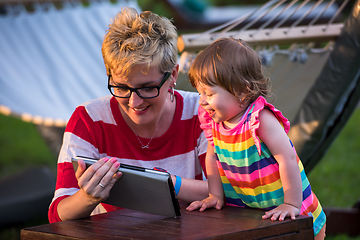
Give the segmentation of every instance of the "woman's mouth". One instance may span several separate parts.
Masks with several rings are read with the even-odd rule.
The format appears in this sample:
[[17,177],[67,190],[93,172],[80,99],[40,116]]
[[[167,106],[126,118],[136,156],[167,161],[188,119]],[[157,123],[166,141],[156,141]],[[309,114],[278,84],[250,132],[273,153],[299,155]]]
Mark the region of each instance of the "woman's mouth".
[[135,114],[141,114],[145,113],[147,109],[148,109],[150,105],[149,106],[141,107],[131,108]]

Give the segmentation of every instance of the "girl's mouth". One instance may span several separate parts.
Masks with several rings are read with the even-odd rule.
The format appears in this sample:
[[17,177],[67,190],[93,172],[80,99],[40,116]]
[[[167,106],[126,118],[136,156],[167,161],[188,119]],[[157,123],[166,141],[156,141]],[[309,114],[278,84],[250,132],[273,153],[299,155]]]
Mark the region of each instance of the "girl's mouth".
[[215,113],[215,111],[213,110],[207,110],[207,111],[209,115],[209,117],[213,117],[213,116]]

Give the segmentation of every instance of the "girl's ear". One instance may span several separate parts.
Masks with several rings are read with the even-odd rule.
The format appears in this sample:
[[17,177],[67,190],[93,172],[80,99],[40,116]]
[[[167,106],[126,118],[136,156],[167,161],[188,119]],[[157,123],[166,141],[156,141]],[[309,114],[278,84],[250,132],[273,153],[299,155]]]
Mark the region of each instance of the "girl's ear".
[[240,106],[246,105],[246,94],[244,93],[239,93],[241,94],[236,94],[237,101],[239,102]]

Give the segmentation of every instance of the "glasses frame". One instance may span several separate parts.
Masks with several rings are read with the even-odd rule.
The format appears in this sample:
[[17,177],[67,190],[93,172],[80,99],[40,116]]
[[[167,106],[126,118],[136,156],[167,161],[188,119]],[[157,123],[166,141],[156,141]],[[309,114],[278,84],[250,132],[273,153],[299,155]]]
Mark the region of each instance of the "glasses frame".
[[[158,97],[160,92],[160,89],[166,81],[171,75],[171,72],[166,72],[164,75],[164,76],[159,85],[155,86],[143,87],[137,88],[125,87],[115,86],[110,84],[110,79],[112,75],[110,74],[108,76],[108,89],[113,96],[119,98],[130,98],[133,92],[135,92],[140,98],[145,99],[150,99]],[[140,89],[154,89],[156,88],[158,91],[157,90],[157,95],[152,97],[145,97],[141,95],[138,91]],[[111,88],[117,88],[126,89],[130,91],[130,92],[129,96],[125,97],[118,96],[114,94],[111,90]],[[108,71],[110,72],[110,70]]]

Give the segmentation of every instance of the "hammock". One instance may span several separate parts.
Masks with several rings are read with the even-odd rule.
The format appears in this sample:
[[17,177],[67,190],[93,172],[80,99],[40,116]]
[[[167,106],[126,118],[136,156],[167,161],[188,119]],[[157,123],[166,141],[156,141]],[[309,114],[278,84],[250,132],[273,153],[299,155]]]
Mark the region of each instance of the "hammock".
[[[262,60],[265,70],[271,74],[272,83],[272,91],[275,95],[274,104],[292,122],[289,136],[294,144],[307,172],[311,170],[321,159],[333,141],[344,126],[359,102],[360,94],[360,13],[358,8],[360,1],[356,1],[350,14],[344,23],[336,20],[348,1],[296,1],[276,1],[272,0],[246,15],[202,33],[194,34],[185,34],[179,37],[178,47],[182,54],[180,58],[182,72],[185,76],[191,61],[199,50],[203,49],[217,39],[223,37],[229,37],[242,38],[254,46]],[[285,26],[285,22],[306,5],[311,5],[299,18]],[[327,23],[319,23],[321,18],[328,11],[333,12]],[[311,12],[315,13],[312,18],[306,25],[300,24],[303,19],[309,16]],[[262,22],[259,27],[252,29],[251,27],[260,21]],[[181,87],[191,89],[190,85],[184,82]],[[240,23],[248,22],[244,26],[237,28]],[[290,45],[290,47],[283,48],[284,44]],[[326,46],[319,45],[326,42]],[[267,20],[262,19],[267,15]]]
[[103,37],[110,21],[123,6],[133,7],[141,11],[135,0],[120,0],[115,3],[107,1],[91,1],[89,6],[85,7],[79,2],[63,2],[63,9],[57,10],[54,4],[50,3],[33,4],[35,12],[28,12],[22,4],[4,6],[5,14],[0,14],[0,113],[19,117],[25,121],[47,126],[64,127],[76,106],[86,101],[109,94],[106,85],[106,73],[101,54],[101,46]]

